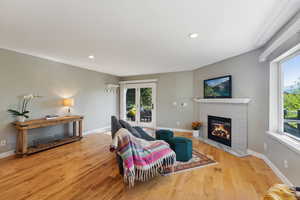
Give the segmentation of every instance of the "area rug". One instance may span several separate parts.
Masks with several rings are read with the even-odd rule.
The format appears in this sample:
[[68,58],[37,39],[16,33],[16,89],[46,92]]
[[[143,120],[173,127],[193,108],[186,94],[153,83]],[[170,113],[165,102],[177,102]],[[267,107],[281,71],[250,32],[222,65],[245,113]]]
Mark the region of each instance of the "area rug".
[[169,175],[177,173],[179,173],[196,169],[206,167],[212,165],[217,164],[217,162],[213,160],[210,156],[205,156],[207,155],[202,154],[195,150],[193,150],[193,152],[192,159],[186,162],[181,162],[177,161],[174,168],[174,170],[172,173],[172,168],[167,168],[162,175],[166,176]]

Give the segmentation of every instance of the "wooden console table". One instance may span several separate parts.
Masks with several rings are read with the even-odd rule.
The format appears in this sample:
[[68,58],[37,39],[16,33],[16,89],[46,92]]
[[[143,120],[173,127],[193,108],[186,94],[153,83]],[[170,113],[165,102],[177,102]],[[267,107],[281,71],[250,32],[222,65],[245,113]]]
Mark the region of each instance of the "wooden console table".
[[[17,157],[18,156],[22,156],[29,155],[34,153],[52,148],[69,143],[73,142],[78,141],[82,138],[83,122],[83,116],[66,116],[64,117],[60,117],[53,119],[48,120],[44,119],[40,119],[32,120],[24,122],[14,122],[13,124],[14,126],[18,131],[16,150]],[[54,141],[50,143],[40,145],[37,147],[28,147],[28,130],[33,129],[40,128],[62,124],[70,123],[71,121],[73,124],[73,135],[70,137],[59,140]],[[78,136],[77,134],[78,131]]]

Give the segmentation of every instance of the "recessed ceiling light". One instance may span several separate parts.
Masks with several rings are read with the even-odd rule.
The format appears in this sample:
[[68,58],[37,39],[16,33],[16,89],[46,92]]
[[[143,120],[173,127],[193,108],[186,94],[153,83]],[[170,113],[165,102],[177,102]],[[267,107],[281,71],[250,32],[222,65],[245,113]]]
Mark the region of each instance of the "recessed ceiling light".
[[94,59],[96,57],[93,55],[89,55],[88,58],[90,59]]
[[197,38],[199,36],[198,33],[190,33],[189,36],[191,38]]

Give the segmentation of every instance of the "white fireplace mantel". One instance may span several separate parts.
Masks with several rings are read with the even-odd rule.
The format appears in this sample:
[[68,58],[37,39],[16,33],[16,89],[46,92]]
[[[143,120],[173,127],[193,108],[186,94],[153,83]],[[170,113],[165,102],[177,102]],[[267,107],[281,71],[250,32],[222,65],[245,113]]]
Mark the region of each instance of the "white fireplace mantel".
[[216,99],[218,98],[212,99],[205,99],[197,98],[193,98],[194,101],[200,103],[217,103],[234,104],[247,104],[252,100],[249,98],[224,98]]

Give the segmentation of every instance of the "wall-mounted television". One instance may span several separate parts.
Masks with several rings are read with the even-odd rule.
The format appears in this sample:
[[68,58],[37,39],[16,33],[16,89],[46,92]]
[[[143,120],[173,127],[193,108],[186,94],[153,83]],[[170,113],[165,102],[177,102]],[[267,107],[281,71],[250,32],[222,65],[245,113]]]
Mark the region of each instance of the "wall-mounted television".
[[232,98],[232,79],[231,75],[226,75],[228,76],[224,76],[210,79],[204,80],[204,98]]

